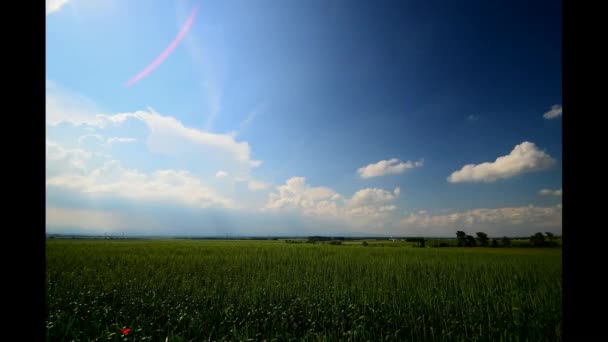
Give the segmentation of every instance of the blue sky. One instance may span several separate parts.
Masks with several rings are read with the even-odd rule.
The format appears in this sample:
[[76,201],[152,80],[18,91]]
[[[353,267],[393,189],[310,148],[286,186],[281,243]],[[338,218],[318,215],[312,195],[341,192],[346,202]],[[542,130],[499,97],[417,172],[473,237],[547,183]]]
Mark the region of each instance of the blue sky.
[[[393,1],[143,1],[47,0],[46,34],[47,126],[47,232],[171,235],[308,235],[312,234],[453,236],[456,230],[488,232],[492,236],[532,234],[537,231],[561,232],[562,129],[561,124],[561,3],[512,1],[419,2]],[[195,7],[200,8],[184,38],[161,64],[136,83],[127,87],[126,82],[147,67],[174,40]]]

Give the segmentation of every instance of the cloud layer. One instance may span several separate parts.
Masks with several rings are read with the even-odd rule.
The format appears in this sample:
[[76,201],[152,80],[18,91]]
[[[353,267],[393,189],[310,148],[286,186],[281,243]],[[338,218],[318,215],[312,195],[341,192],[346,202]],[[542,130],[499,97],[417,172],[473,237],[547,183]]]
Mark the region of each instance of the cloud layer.
[[374,188],[366,188],[358,191],[350,198],[346,198],[329,187],[313,187],[307,184],[304,177],[292,177],[286,181],[285,185],[277,187],[277,192],[270,193],[264,211],[300,213],[305,216],[312,217],[322,220],[342,223],[351,227],[380,227],[393,217],[393,212],[398,208],[392,203],[400,194],[400,189],[396,188],[392,191]]
[[382,176],[389,175],[399,174],[403,173],[407,170],[412,168],[424,166],[422,160],[414,162],[409,161],[405,162],[401,162],[398,158],[394,158],[389,160],[382,160],[376,163],[370,164],[366,166],[362,167],[357,170],[358,173],[361,178],[369,178]]
[[537,148],[534,143],[526,141],[516,145],[509,155],[499,157],[493,162],[487,162],[479,164],[468,164],[464,166],[459,170],[452,173],[447,179],[450,183],[475,182],[484,182],[488,183],[501,179],[511,178],[524,173],[543,170],[552,167],[556,162],[552,157],[545,152]]
[[528,236],[537,231],[545,231],[560,232],[562,225],[562,206],[546,207],[529,206],[522,207],[492,208],[484,208],[441,214],[430,214],[426,211],[409,214],[400,221],[400,233],[404,235],[439,236],[454,237],[457,230],[463,230],[470,234],[481,230],[492,236]]
[[[91,128],[93,130],[101,130],[120,127],[130,120],[136,120],[144,123],[148,130],[148,135],[145,140],[146,145],[151,152],[166,155],[180,155],[191,154],[187,158],[204,156],[209,159],[207,164],[216,164],[235,175],[246,176],[250,169],[261,166],[262,161],[251,159],[251,147],[247,141],[239,141],[231,134],[214,133],[187,126],[174,117],[160,114],[150,108],[138,111],[112,114],[104,114],[93,101],[81,95],[59,86],[52,81],[47,80],[46,87],[46,122],[53,128],[63,123],[77,127]],[[134,138],[108,138],[107,145],[117,142],[132,142]],[[99,134],[89,134],[90,137],[95,136],[101,138]]]
[[201,180],[187,171],[169,169],[146,173],[137,170],[123,167],[118,160],[107,160],[102,162],[100,166],[96,167],[93,162],[93,153],[79,149],[67,149],[52,141],[47,141],[47,186],[59,187],[68,190],[73,190],[93,196],[100,196],[120,198],[136,201],[143,201],[147,202],[160,201],[178,203],[188,206],[201,208],[214,207],[235,207],[234,202],[230,199],[217,195],[203,184]]
[[545,196],[562,196],[562,190],[561,188],[556,190],[547,189],[543,189],[539,191],[539,194]]

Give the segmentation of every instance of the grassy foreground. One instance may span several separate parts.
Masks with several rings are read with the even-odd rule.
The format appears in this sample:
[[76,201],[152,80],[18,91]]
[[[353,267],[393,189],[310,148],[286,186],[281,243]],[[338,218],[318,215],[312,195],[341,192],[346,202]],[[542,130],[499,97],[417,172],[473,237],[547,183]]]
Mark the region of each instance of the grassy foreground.
[[[468,340],[561,340],[561,249],[364,247],[360,245],[287,244],[280,241],[234,241],[140,240],[109,241],[49,240],[46,245],[47,291],[47,341],[140,341],[275,340],[333,340]],[[126,337],[120,333],[123,327],[132,328]]]

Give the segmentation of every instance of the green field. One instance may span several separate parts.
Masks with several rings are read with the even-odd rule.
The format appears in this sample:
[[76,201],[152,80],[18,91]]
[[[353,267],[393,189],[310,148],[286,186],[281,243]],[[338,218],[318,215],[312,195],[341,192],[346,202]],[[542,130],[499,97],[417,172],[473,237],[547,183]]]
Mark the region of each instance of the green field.
[[[561,249],[503,248],[415,248],[405,245],[400,248],[385,246],[365,247],[360,244],[331,245],[323,244],[288,244],[281,241],[131,240],[116,241],[71,240],[46,240],[47,294],[47,340],[54,341],[166,341],[266,340],[271,341],[302,340],[372,340],[461,340],[550,341],[561,340],[561,278]],[[122,336],[120,330],[124,326],[132,329],[128,335]]]

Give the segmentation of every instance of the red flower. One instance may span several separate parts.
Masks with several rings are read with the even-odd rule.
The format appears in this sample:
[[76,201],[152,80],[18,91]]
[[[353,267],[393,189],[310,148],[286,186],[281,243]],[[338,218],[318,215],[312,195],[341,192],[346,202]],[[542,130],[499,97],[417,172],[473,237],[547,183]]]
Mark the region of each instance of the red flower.
[[120,331],[122,331],[122,334],[123,336],[128,334],[129,333],[131,329],[129,328],[124,328]]

